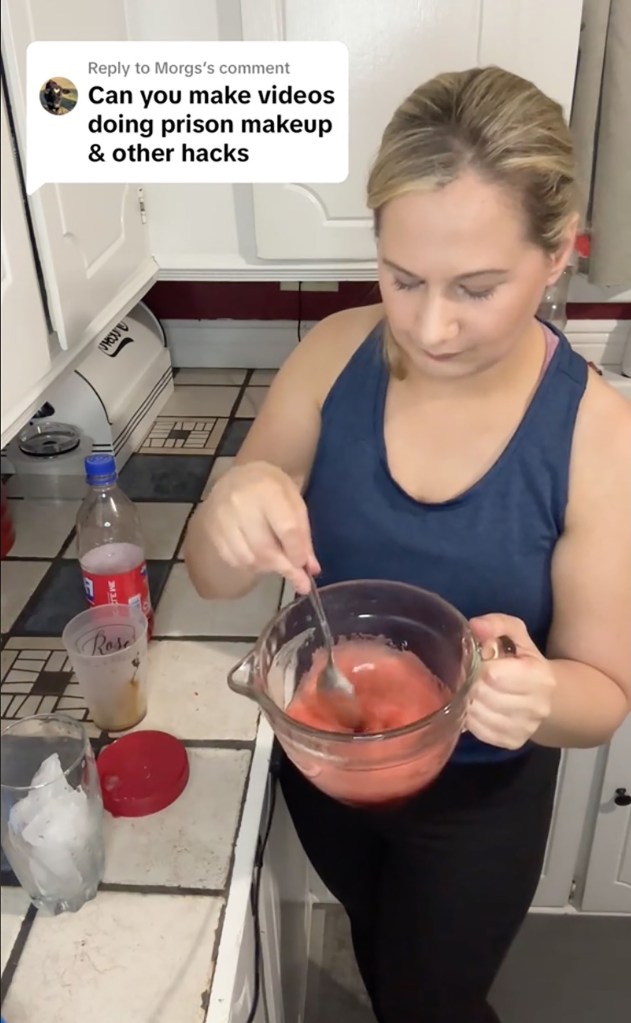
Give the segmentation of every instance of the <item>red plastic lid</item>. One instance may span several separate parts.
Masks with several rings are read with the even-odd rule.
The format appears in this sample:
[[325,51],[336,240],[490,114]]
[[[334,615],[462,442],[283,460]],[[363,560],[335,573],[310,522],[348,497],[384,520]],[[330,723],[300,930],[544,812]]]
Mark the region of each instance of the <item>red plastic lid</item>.
[[186,749],[181,741],[166,733],[158,731],[140,731],[120,738],[102,750],[97,761],[105,809],[114,816],[139,817],[155,813],[172,804],[185,789],[189,776],[189,763]]

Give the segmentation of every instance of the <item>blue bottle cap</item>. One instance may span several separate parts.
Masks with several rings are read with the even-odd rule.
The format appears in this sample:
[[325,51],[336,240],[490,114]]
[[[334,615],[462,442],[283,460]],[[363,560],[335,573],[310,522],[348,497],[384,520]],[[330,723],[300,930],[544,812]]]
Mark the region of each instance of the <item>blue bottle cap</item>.
[[84,462],[87,480],[88,484],[114,482],[117,478],[117,471],[115,457],[111,454],[97,454],[86,457]]

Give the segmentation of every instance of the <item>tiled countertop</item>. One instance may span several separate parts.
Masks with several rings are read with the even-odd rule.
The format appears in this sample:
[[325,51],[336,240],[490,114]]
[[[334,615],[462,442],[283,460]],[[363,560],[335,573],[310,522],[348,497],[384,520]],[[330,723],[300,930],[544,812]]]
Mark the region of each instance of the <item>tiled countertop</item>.
[[[248,429],[268,382],[262,373],[187,371],[148,439],[123,470],[121,484],[139,506],[143,521],[152,594],[156,609],[155,636],[150,645],[150,697],[148,714],[137,729],[161,728],[185,741],[192,770],[187,788],[177,802],[157,815],[133,820],[105,816],[106,872],[98,897],[75,914],[47,917],[32,908],[2,859],[2,1016],[10,1023],[170,1023],[202,1023],[207,1017],[211,1023],[229,1019],[228,994],[249,893],[249,881],[265,786],[271,735],[263,725],[258,744],[256,706],[228,691],[227,671],[247,652],[264,624],[275,614],[281,600],[281,580],[267,578],[243,600],[203,602],[194,593],[179,555],[186,521],[212,479],[230,463]],[[11,500],[18,539],[2,569],[2,720],[6,722],[32,713],[59,710],[84,720],[97,751],[116,737],[96,730],[78,691],[59,637],[65,622],[85,606],[72,534],[77,502]],[[221,424],[205,436],[202,448],[189,445],[188,416],[202,415]],[[172,450],[148,442],[165,440],[164,418],[178,422]]]

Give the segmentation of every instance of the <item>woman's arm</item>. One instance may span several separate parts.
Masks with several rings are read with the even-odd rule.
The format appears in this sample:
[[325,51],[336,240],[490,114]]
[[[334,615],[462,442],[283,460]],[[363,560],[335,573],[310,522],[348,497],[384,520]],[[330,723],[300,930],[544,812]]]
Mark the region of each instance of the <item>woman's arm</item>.
[[599,379],[591,377],[577,422],[571,468],[570,489],[565,531],[555,550],[552,568],[554,611],[547,652],[555,680],[551,713],[533,738],[542,745],[591,747],[607,741],[631,710],[631,406]]
[[[216,531],[213,526],[217,503],[224,498],[226,503],[239,499],[239,494],[232,494],[232,482],[239,490],[242,474],[238,468],[251,465],[248,478],[243,480],[244,490],[243,499],[253,504],[256,499],[257,485],[267,488],[275,476],[278,486],[277,505],[279,509],[278,516],[287,518],[287,530],[294,527],[302,510],[294,507],[300,495],[291,491],[302,490],[311,467],[320,432],[320,411],[307,370],[312,353],[309,339],[304,341],[305,348],[298,348],[277,374],[265,401],[236,458],[234,466],[216,483],[217,493],[212,492],[193,514],[187,531],[184,552],[188,573],[198,593],[205,598],[230,598],[242,596],[252,589],[261,574],[255,568],[231,566],[222,556],[215,543]],[[260,468],[258,485],[256,471],[257,464]]]
[[[288,553],[296,547],[310,549],[309,527],[303,501],[300,497],[309,477],[320,434],[320,410],[330,387],[354,350],[381,317],[380,307],[372,306],[333,314],[315,326],[292,353],[275,378],[266,400],[236,458],[234,467],[220,479],[207,499],[198,507],[189,524],[184,551],[188,572],[195,588],[205,598],[230,598],[245,595],[254,585],[262,572],[228,564],[215,544],[217,515],[229,518],[236,501],[241,508],[249,499],[254,506],[262,487],[269,496],[271,486],[275,492],[264,500],[274,508],[276,533]],[[249,473],[238,473],[247,465]]]
[[467,715],[467,727],[479,740],[504,748],[519,749],[529,740],[553,747],[592,747],[608,741],[631,710],[631,407],[598,379],[590,380],[576,427],[572,455],[570,492],[564,533],[554,552],[552,571],[554,610],[546,657],[535,646],[522,620],[502,614],[488,614],[471,620],[472,628],[482,644],[506,634],[516,643],[517,656],[486,661]]

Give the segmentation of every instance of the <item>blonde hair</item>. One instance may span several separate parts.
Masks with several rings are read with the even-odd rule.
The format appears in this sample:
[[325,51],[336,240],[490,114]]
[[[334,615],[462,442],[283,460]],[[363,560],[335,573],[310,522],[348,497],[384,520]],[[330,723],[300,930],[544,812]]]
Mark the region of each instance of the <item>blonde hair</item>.
[[[560,248],[568,222],[578,207],[578,191],[572,138],[560,105],[540,91],[534,84],[497,66],[440,74],[413,91],[395,112],[383,135],[379,151],[370,173],[367,188],[367,206],[374,211],[375,231],[378,237],[382,210],[389,201],[407,193],[441,188],[458,178],[465,170],[472,170],[485,180],[498,184],[514,196],[524,215],[527,239],[550,255]],[[386,354],[395,375],[401,375],[401,367],[396,365],[396,344],[386,330]]]

